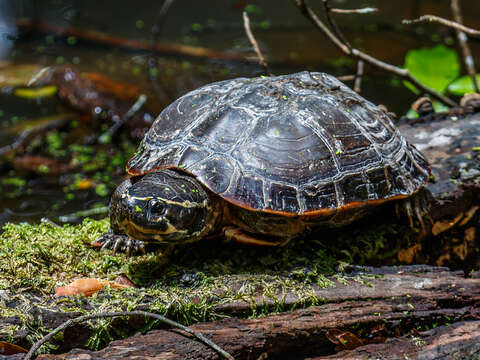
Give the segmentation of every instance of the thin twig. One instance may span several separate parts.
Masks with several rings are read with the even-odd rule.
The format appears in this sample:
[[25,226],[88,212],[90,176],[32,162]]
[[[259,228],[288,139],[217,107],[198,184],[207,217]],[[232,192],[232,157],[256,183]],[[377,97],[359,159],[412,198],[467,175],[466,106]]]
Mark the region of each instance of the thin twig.
[[157,53],[153,50],[163,30],[166,18],[167,13],[174,1],[175,0],[165,0],[162,5],[154,23],[151,30],[152,35],[151,42],[151,54],[148,60],[149,68],[149,78],[154,89],[157,94],[162,100],[169,98],[168,92],[162,85],[158,80],[157,70],[158,62],[157,57]]
[[161,7],[156,19],[155,23],[152,27],[152,42],[156,42],[161,33],[162,32],[166,17],[167,13],[174,1],[175,0],[165,0]]
[[[108,213],[110,207],[106,206],[105,206],[97,208],[93,208],[85,210],[78,211],[74,213],[66,215],[62,215],[58,217],[59,221],[63,223],[72,222],[78,220],[78,219],[95,215],[104,214]],[[44,219],[43,217],[42,220]]]
[[259,64],[263,66],[266,73],[270,75],[272,75],[271,74],[268,68],[268,65],[265,59],[251,30],[250,25],[250,21],[248,15],[246,11],[244,11],[243,14],[243,19],[245,31],[249,40],[252,45],[255,52],[258,58],[259,62]]
[[355,48],[350,48],[331,32],[328,28],[318,17],[308,5],[306,5],[305,0],[295,0],[296,5],[302,13],[315,26],[325,34],[343,53],[356,59],[360,59],[373,66],[401,77],[413,84],[416,88],[425,93],[429,94],[434,98],[444,104],[450,106],[457,106],[455,102],[422,83],[411,75],[408,70],[386,63],[371,56]]
[[322,1],[327,19],[328,22],[335,34],[350,50],[351,52],[352,47],[349,42],[348,42],[338,26],[334,20],[331,16],[331,9],[329,5],[329,0],[322,0]]
[[[467,37],[465,33],[459,29],[455,29],[458,41],[462,50],[463,56],[464,61],[466,69],[472,80],[473,86],[476,93],[480,93],[476,75],[475,65],[473,57],[467,41]],[[461,25],[463,21],[461,12],[459,2],[458,0],[451,0],[451,7],[453,15],[455,22]]]
[[203,343],[216,351],[224,358],[234,360],[233,356],[228,353],[211,341],[202,335],[179,323],[160,315],[144,311],[128,311],[124,312],[108,312],[85,315],[68,320],[56,328],[33,345],[23,359],[24,360],[28,360],[32,359],[35,353],[41,346],[52,338],[57,333],[65,329],[72,324],[80,323],[86,320],[97,318],[104,318],[120,316],[128,316],[137,315],[154,318],[172,327],[180,329],[194,336]]
[[136,101],[132,106],[122,117],[122,118],[114,122],[114,124],[104,133],[98,139],[100,143],[108,143],[115,134],[129,119],[133,117],[135,113],[139,111],[146,101],[148,96],[141,94]]
[[357,70],[355,78],[354,86],[353,88],[355,92],[360,93],[361,91],[361,83],[364,70],[364,62],[363,60],[359,60],[357,63]]
[[[334,19],[331,15],[332,9],[329,4],[329,0],[322,0],[327,20],[334,33],[340,40],[342,42],[348,47],[350,52],[352,52],[352,47],[342,32]],[[361,88],[361,82],[363,73],[364,65],[363,60],[358,60],[357,65],[357,72],[354,78],[354,91],[360,94]]]
[[20,152],[23,152],[28,145],[32,142],[32,140],[52,130],[58,130],[70,123],[75,114],[65,114],[65,115],[47,123],[39,125],[39,126],[22,131],[17,137],[12,144],[6,145],[0,148],[0,157],[12,156],[16,155]]
[[337,78],[338,80],[343,82],[344,81],[351,81],[355,79],[356,77],[356,75],[344,75],[342,76],[338,76]]
[[458,23],[433,15],[423,15],[416,19],[412,19],[410,20],[406,19],[401,22],[404,24],[408,24],[408,25],[417,23],[432,22],[436,22],[448,27],[460,30],[460,31],[464,32],[473,37],[480,37],[480,31],[470,28]]
[[332,13],[343,14],[363,14],[372,13],[378,11],[378,9],[377,8],[369,7],[365,7],[367,8],[355,9],[346,9],[330,8],[330,10]]

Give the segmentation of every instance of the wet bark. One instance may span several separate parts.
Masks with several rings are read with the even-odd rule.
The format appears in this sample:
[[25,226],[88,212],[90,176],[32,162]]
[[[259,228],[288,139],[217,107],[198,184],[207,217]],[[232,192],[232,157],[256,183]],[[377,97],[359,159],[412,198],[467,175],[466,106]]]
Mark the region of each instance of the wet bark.
[[429,201],[428,206],[428,215],[431,221],[426,222],[428,230],[425,238],[408,249],[399,252],[398,259],[405,263],[427,263],[443,266],[461,267],[467,272],[473,269],[477,269],[480,264],[477,251],[480,238],[480,148],[480,113],[466,117],[454,114],[438,115],[439,119],[411,125],[407,124],[400,125],[400,130],[409,142],[415,145],[426,157],[431,167],[431,180],[426,187]]
[[[190,328],[201,333],[233,355],[237,359],[256,359],[266,353],[270,359],[336,358],[356,358],[376,354],[377,358],[401,358],[406,354],[411,358],[463,358],[480,353],[480,278],[464,278],[462,273],[449,271],[444,268],[420,266],[370,268],[373,277],[369,283],[353,282],[346,284],[337,283],[335,287],[315,290],[316,299],[324,304],[255,319],[230,318],[212,322],[195,324]],[[155,330],[143,335],[136,335],[130,338],[113,342],[106,348],[97,352],[76,349],[67,354],[55,355],[42,355],[39,359],[111,359],[124,358],[151,359],[219,359],[219,355],[188,335],[176,330]],[[226,314],[239,314],[250,305],[239,302],[217,307],[217,311]],[[286,303],[295,300],[295,294],[286,294]],[[258,299],[260,306],[273,300]]]

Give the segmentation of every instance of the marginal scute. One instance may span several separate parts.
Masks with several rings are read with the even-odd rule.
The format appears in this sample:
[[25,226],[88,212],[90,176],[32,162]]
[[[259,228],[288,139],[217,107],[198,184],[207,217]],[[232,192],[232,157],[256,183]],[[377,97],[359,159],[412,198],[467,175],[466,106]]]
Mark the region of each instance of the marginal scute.
[[282,211],[288,213],[294,213],[298,212],[299,206],[297,199],[297,190],[295,187],[282,184],[273,183],[270,188],[270,192],[267,195],[270,200],[269,209],[276,211]]
[[143,174],[164,168],[176,168],[192,174],[212,192],[243,208],[275,213],[294,214],[332,214],[337,209],[369,202],[386,200],[408,196],[419,190],[428,179],[428,165],[420,152],[408,144],[385,113],[328,74],[303,72],[295,74],[273,77],[249,79],[241,78],[210,84],[184,95],[162,111],[143,141],[140,150],[132,158],[127,167],[131,174]]
[[339,186],[341,187],[344,195],[344,202],[347,203],[363,201],[368,198],[369,194],[368,190],[368,184],[362,176],[358,176],[358,174],[352,174],[344,177],[341,181]]
[[335,184],[330,182],[331,183],[321,184],[309,185],[302,189],[301,195],[305,200],[306,212],[310,212],[322,209],[337,208],[338,206],[336,195]]

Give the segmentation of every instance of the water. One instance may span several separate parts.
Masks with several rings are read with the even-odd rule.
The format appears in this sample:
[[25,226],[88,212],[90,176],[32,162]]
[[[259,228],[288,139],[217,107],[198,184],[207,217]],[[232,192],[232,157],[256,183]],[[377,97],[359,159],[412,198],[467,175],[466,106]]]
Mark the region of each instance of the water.
[[[38,1],[0,0],[0,61],[12,64],[36,64],[42,67],[73,62],[80,71],[100,73],[115,81],[135,85],[139,92],[148,95],[147,109],[154,115],[181,94],[209,82],[240,76],[257,76],[263,73],[263,68],[254,62],[231,61],[205,57],[189,57],[178,54],[156,54],[157,86],[153,86],[149,78],[149,64],[150,52],[90,41],[80,34],[86,31],[97,31],[116,38],[148,43],[152,37],[151,31],[162,2],[144,0],[135,2],[125,1],[74,1],[60,0]],[[11,160],[0,162],[0,222],[36,221],[45,216],[58,220],[58,216],[106,206],[112,190],[124,175],[123,163],[137,144],[121,136],[114,149],[100,146],[91,150],[68,150],[68,155],[62,155],[62,147],[83,146],[88,136],[105,130],[84,122],[84,117],[56,98],[26,99],[16,97],[8,87],[0,91],[0,147],[11,143],[21,131],[51,119],[74,113],[69,126],[58,136],[52,132],[31,145],[32,154],[55,158],[59,162],[72,162],[72,151],[76,160],[87,157],[108,159],[96,164],[97,168],[73,167],[60,175],[22,170],[20,165],[13,166]],[[302,16],[291,1],[262,0],[256,1],[225,0],[197,1],[176,0],[164,19],[161,35],[157,38],[160,43],[175,43],[242,55],[253,54],[243,27],[242,10],[248,10],[254,33],[273,73],[280,74],[306,70],[324,71],[339,76],[355,73],[355,63],[340,54],[336,48]],[[369,6],[377,6],[382,11],[372,15],[337,15],[338,22],[353,45],[392,64],[402,65],[405,53],[410,49],[442,43],[450,45],[454,42],[454,33],[435,25],[404,27],[399,25],[404,18],[413,18],[429,13],[450,18],[448,1],[409,0],[398,3],[377,0],[368,2]],[[386,105],[390,111],[404,115],[415,96],[403,87],[399,79],[367,67],[361,94],[374,102]],[[473,1],[463,1],[465,24],[476,26],[480,4]],[[358,0],[331,1],[334,6],[352,8],[358,6]],[[62,29],[75,29],[76,36],[61,35]],[[480,44],[471,41],[473,54],[480,54]],[[116,152],[121,153],[121,163],[111,163]],[[56,32],[44,31],[47,25],[57,27]],[[49,149],[42,148],[42,140],[48,143]],[[30,20],[30,27],[19,26]]]

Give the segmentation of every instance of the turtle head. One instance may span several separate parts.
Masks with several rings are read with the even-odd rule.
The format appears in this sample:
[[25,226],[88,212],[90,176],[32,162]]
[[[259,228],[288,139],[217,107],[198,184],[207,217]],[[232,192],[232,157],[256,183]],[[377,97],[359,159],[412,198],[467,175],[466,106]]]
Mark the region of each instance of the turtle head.
[[203,237],[213,229],[216,216],[215,212],[211,205],[211,199],[205,190],[193,177],[170,170],[162,170],[144,176],[125,180],[116,190],[112,197],[110,208],[110,215],[113,232],[124,233],[133,238],[149,242],[172,243],[180,243],[196,241]]

